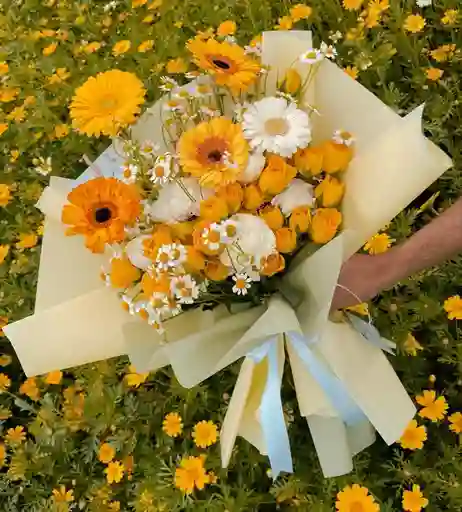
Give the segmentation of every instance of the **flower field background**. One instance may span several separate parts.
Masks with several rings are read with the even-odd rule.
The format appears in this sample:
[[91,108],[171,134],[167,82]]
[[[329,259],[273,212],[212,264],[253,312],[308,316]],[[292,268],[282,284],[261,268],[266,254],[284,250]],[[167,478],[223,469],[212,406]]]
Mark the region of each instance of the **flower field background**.
[[[460,444],[462,429],[462,352],[461,337],[462,302],[455,298],[462,287],[462,261],[454,261],[415,276],[377,298],[368,308],[381,333],[398,344],[398,354],[391,361],[420,411],[399,443],[388,447],[381,441],[355,458],[355,470],[348,476],[326,480],[322,476],[305,420],[298,413],[293,385],[286,379],[283,395],[296,472],[272,482],[267,459],[246,442],[238,443],[228,470],[221,470],[217,435],[240,367],[237,363],[190,391],[181,387],[168,368],[148,375],[137,374],[124,358],[26,380],[7,340],[0,337],[0,512],[88,510],[93,511],[265,511],[282,510],[360,512],[409,510],[462,511],[462,465]],[[381,251],[407,237],[448,207],[462,191],[462,93],[459,79],[462,68],[462,11],[457,10],[458,0],[344,0],[313,0],[306,6],[286,1],[254,0],[168,0],[73,1],[60,0],[2,0],[0,16],[0,327],[33,312],[43,217],[34,206],[51,175],[75,178],[85,169],[84,155],[93,161],[110,143],[107,139],[94,140],[73,132],[67,108],[76,88],[97,72],[118,69],[134,72],[150,91],[156,90],[161,76],[182,73],[190,67],[184,43],[202,30],[233,36],[243,45],[263,31],[273,29],[312,29],[317,46],[323,41],[337,46],[339,66],[403,115],[425,101],[425,133],[451,155],[455,166],[364,248],[371,253]]]

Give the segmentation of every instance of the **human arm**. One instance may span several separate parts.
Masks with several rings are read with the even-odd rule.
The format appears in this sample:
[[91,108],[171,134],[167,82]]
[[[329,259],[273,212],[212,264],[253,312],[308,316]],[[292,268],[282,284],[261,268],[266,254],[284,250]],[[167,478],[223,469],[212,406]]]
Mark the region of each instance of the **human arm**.
[[332,309],[338,309],[356,304],[358,301],[354,295],[358,296],[363,302],[372,298],[383,290],[391,287],[398,282],[422,270],[442,263],[462,251],[462,196],[447,210],[404,242],[394,247],[383,254],[371,255],[356,254],[344,263],[340,273],[338,283],[342,286],[336,288],[332,305]]

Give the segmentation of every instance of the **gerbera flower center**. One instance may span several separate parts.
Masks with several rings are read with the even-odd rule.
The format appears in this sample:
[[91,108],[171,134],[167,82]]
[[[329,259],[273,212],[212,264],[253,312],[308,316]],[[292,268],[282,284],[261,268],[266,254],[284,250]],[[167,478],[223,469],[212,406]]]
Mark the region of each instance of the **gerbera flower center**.
[[106,207],[97,208],[94,213],[94,217],[95,221],[99,224],[104,224],[111,220],[112,216],[113,215],[111,210],[109,207],[105,206]]
[[117,103],[115,99],[115,98],[107,96],[102,99],[101,104],[102,109],[108,110],[108,111],[113,109],[116,105]]
[[214,163],[216,163],[220,162],[222,158],[222,154],[217,150],[212,150],[208,155],[208,160]]
[[350,511],[351,512],[364,512],[364,508],[362,503],[360,502],[354,502],[351,504]]
[[214,66],[222,70],[228,71],[231,67],[231,64],[227,61],[222,58],[212,58],[212,60],[211,60]]
[[289,125],[285,119],[281,118],[269,118],[265,123],[265,130],[269,135],[274,136],[280,135],[282,136],[287,134],[289,130]]
[[220,241],[220,233],[219,233],[216,231],[210,231],[208,238],[210,243],[219,243]]
[[198,147],[197,152],[198,158],[203,165],[215,165],[221,163],[224,155],[227,149],[227,145],[224,140],[216,137],[213,137],[206,140],[200,145]]

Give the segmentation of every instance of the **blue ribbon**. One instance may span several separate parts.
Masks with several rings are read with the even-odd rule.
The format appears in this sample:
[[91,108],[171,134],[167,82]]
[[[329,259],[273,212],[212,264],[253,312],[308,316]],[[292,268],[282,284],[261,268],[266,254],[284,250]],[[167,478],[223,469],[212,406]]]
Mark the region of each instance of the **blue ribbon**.
[[284,418],[280,389],[278,362],[278,347],[277,338],[272,338],[252,351],[248,356],[256,363],[260,362],[266,357],[268,360],[268,371],[267,378],[261,401],[260,409],[260,421],[271,467],[273,480],[283,471],[291,473],[293,469],[289,439]]
[[379,332],[372,323],[366,322],[357,316],[349,313],[347,313],[347,317],[349,321],[353,328],[359,332],[363,337],[366,340],[382,350],[392,355],[395,355],[395,351],[396,345],[392,342],[381,337]]

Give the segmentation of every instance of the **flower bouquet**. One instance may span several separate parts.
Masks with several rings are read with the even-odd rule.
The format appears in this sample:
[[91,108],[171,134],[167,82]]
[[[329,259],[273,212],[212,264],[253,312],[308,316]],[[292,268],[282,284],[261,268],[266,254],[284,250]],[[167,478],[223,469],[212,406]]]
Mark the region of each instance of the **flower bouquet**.
[[293,469],[280,392],[285,356],[289,357],[301,413],[307,420],[324,474],[332,477],[352,470],[352,456],[372,443],[376,429],[388,444],[398,440],[416,410],[382,351],[390,351],[390,342],[383,340],[371,324],[351,315],[340,322],[329,321],[329,311],[341,264],[450,166],[449,158],[421,134],[421,107],[403,119],[330,61],[336,51],[330,47],[313,48],[310,32],[270,32],[243,49],[232,40],[198,37],[187,44],[196,68],[183,86],[167,76],[161,80],[164,96],[136,120],[144,100],[144,86],[135,75],[114,69],[91,78],[77,90],[70,109],[75,128],[89,135],[112,135],[114,144],[76,181],[53,178],[38,204],[46,216],[35,314],[5,328],[28,376],[127,353],[139,372],[171,365],[181,384],[190,388],[239,359],[244,360],[221,432],[223,465],[228,465],[237,434],[243,436],[269,457],[274,476]]

